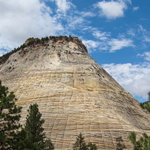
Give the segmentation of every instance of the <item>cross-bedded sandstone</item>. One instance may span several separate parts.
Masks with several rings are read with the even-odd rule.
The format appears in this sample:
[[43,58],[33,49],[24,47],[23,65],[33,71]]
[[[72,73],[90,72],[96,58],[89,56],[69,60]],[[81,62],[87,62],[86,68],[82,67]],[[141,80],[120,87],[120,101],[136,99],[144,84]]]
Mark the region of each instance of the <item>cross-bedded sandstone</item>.
[[122,136],[128,149],[133,149],[128,139],[129,132],[133,131],[137,132],[139,135],[145,132],[149,133],[150,129],[150,123],[149,114],[141,109],[139,103],[125,90],[101,67],[93,60],[87,52],[86,47],[76,38],[67,41],[64,37],[60,39],[43,41],[44,43],[31,44],[31,45],[26,44],[26,47],[22,48],[15,53],[13,53],[5,63],[0,65],[0,78],[5,86],[9,86],[9,91],[14,91],[17,98],[18,98],[17,105],[23,106],[22,113],[21,123],[24,124],[27,113],[27,110],[30,104],[37,103],[42,116],[45,120],[44,126],[47,137],[51,138],[56,150],[67,150],[72,149],[72,145],[75,141],[77,135],[81,132],[85,138],[86,142],[90,142],[94,143],[101,149],[113,150],[116,146],[116,138]]

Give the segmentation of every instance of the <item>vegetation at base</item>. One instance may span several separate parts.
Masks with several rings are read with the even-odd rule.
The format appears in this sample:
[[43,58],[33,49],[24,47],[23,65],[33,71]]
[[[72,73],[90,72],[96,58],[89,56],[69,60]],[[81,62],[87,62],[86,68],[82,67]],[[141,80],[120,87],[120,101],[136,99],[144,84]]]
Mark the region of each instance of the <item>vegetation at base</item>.
[[30,105],[26,119],[25,127],[23,128],[22,129],[19,135],[21,137],[18,140],[18,144],[16,148],[16,149],[21,150],[28,149],[41,150],[45,148],[45,143],[44,139],[46,138],[45,135],[45,133],[43,133],[44,129],[42,126],[44,122],[44,119],[41,119],[42,114],[39,112],[38,105],[36,104],[32,104],[34,105]]
[[150,114],[150,92],[148,92],[148,101],[143,103],[140,103],[140,106],[144,109],[146,109]]
[[126,149],[126,147],[123,140],[121,136],[117,138],[116,139],[117,143],[116,148],[116,150],[121,150]]
[[27,150],[25,149],[32,150],[54,150],[54,146],[50,139],[46,139],[45,133],[43,133],[44,129],[42,126],[44,122],[44,119],[41,119],[42,114],[39,111],[37,103],[29,106],[28,114],[26,118],[26,122],[24,128],[22,128],[20,132],[18,134],[18,138],[16,143],[13,148],[13,149],[22,150]]
[[131,132],[131,135],[130,133],[129,138],[131,142],[134,146],[134,150],[150,150],[150,136],[149,136],[145,133],[143,133],[143,136],[138,140],[137,141],[136,134],[135,132]]
[[47,139],[45,142],[45,150],[54,150],[54,146],[50,139]]
[[8,88],[2,85],[1,80],[0,82],[0,148],[1,150],[8,149],[12,148],[15,143],[16,143],[17,137],[17,133],[16,131],[22,126],[19,123],[20,117],[21,117],[19,113],[21,112],[21,107],[17,107],[15,104],[16,100],[14,93],[12,92],[9,93]]
[[[138,140],[137,141],[136,133],[135,132],[131,132],[131,133],[128,138],[129,138],[131,142],[134,146],[134,150],[150,150],[150,136],[149,136],[145,133],[143,133],[142,137]],[[144,109],[146,109],[150,114],[150,92],[148,92],[148,101],[143,103],[140,103],[140,106]]]
[[[0,65],[6,62],[7,60],[10,56],[11,55],[16,52],[20,50],[21,49],[25,48],[25,47],[33,45],[33,46],[37,44],[45,44],[43,43],[49,40],[54,40],[52,41],[57,42],[59,40],[64,39],[69,42],[69,41],[73,41],[73,38],[70,34],[68,38],[68,36],[64,36],[60,35],[62,36],[48,36],[40,38],[42,39],[37,38],[33,38],[33,37],[27,39],[26,41],[30,39],[30,40],[27,45],[25,43],[20,46],[21,47],[15,48],[13,48],[15,49],[7,53],[0,57]],[[78,43],[81,47],[81,44],[83,48],[84,47],[87,52],[87,50],[86,45],[85,47],[82,43],[82,41],[81,41],[77,38]]]
[[16,100],[15,96],[13,92],[9,92],[7,87],[3,86],[2,85],[0,80],[0,149],[3,150],[11,149],[24,150],[49,150],[53,150],[54,149],[54,145],[52,143],[50,139],[46,139],[45,134],[44,132],[43,134],[44,129],[42,126],[45,120],[41,119],[42,114],[39,112],[38,105],[36,104],[30,105],[26,119],[26,122],[24,128],[19,124],[20,116],[21,118],[20,113],[22,108],[15,105]]
[[87,144],[85,143],[84,138],[81,133],[77,136],[76,141],[73,145],[73,150],[97,150],[97,146],[96,145],[91,143],[91,142]]

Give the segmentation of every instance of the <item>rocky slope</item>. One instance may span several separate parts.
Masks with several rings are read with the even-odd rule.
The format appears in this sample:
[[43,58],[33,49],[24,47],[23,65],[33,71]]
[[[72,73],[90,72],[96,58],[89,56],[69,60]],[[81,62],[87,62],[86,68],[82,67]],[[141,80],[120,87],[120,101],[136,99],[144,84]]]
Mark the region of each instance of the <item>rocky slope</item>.
[[26,42],[26,47],[22,48],[11,55],[5,63],[0,65],[0,79],[2,80],[2,84],[9,87],[9,91],[14,91],[18,100],[17,105],[23,106],[21,122],[23,125],[27,114],[27,110],[30,104],[37,103],[42,114],[42,116],[45,120],[44,126],[47,137],[51,138],[56,150],[67,150],[72,149],[72,145],[75,141],[77,135],[81,132],[85,138],[86,142],[91,142],[96,143],[99,149],[113,150],[116,146],[116,138],[122,136],[128,149],[133,149],[127,138],[131,131],[135,131],[140,135],[144,132],[150,133],[150,119],[149,114],[141,109],[138,102],[126,91],[101,67],[91,58],[87,51],[85,46],[76,37],[70,40],[66,40],[65,38],[47,40],[42,43],[34,44],[28,46],[28,39]]

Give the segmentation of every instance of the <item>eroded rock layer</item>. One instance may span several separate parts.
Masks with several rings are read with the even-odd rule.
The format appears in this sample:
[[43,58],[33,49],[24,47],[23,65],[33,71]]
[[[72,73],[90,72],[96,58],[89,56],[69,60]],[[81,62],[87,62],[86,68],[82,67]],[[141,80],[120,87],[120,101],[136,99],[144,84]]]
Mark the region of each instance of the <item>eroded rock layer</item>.
[[28,46],[11,55],[7,61],[4,64],[0,65],[0,78],[3,84],[4,85],[9,87],[9,91],[13,91],[18,99],[17,104],[23,107],[21,115],[22,115],[21,122],[24,125],[29,106],[30,104],[37,103],[42,116],[45,120],[44,126],[47,137],[51,138],[56,150],[67,150],[72,149],[72,145],[75,141],[77,135],[81,132],[85,138],[86,142],[94,142],[98,147],[98,149],[114,150],[116,146],[116,138],[122,136],[128,149],[133,149],[128,139],[128,136],[131,131],[134,131],[140,135],[144,132],[150,133],[150,119],[149,114],[141,109],[138,102],[126,91],[101,67],[90,57],[86,50],[86,48],[77,42],[78,38],[73,38],[72,42],[64,39],[56,40],[58,41],[49,40],[43,44],[39,44]]

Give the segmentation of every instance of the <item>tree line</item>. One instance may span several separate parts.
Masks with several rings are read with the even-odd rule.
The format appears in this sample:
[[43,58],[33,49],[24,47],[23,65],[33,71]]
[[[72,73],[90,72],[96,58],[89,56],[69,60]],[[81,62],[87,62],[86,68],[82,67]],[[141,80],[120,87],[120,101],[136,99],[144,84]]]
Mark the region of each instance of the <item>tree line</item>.
[[60,35],[61,36],[51,36],[47,37],[49,36],[43,37],[41,39],[37,38],[32,38],[34,37],[28,38],[32,40],[26,45],[25,44],[25,43],[18,47],[19,48],[14,48],[12,51],[8,52],[2,56],[0,56],[0,64],[2,64],[6,62],[10,56],[11,55],[16,52],[20,50],[21,49],[26,48],[24,47],[30,46],[36,44],[40,44],[38,43],[44,44],[45,41],[52,40],[55,42],[58,40],[60,40],[64,38],[65,40],[69,41],[73,41],[73,38],[70,34],[68,38],[68,36],[64,36]]
[[[8,87],[3,86],[1,80],[0,82],[0,150],[12,150],[10,149],[17,150],[54,150],[54,145],[51,140],[47,138],[44,132],[44,128],[42,126],[44,123],[44,119],[41,118],[42,114],[39,112],[38,105],[36,104],[29,105],[28,114],[26,118],[26,122],[24,126],[21,126],[19,122],[20,118],[21,118],[20,114],[22,109],[20,106],[16,106],[15,103],[17,100],[15,97],[14,93],[8,91]],[[130,133],[129,138],[134,147],[134,150],[150,150],[150,136],[143,132],[143,136],[138,140],[137,140],[135,131]],[[73,150],[97,150],[97,148],[96,144],[90,143],[86,144],[84,138],[81,132],[77,137],[75,142],[73,145]],[[126,149],[126,147],[122,138],[123,137],[120,137],[116,138],[116,150],[121,150]],[[149,103],[150,101],[150,91],[149,93]]]

